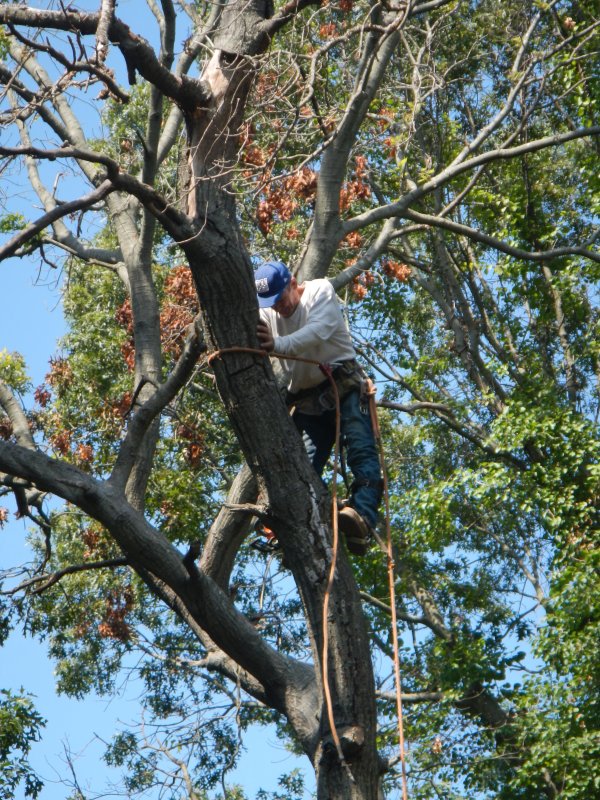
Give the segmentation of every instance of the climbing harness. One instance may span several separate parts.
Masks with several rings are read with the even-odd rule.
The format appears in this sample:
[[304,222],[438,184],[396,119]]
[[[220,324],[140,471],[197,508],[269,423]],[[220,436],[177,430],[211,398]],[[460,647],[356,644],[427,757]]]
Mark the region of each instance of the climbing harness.
[[313,387],[293,392],[286,392],[286,404],[300,412],[309,415],[320,415],[326,411],[335,411],[337,400],[342,401],[350,391],[361,387],[362,379],[361,370],[356,360],[352,359],[329,365],[314,361],[308,362],[318,365],[320,369],[326,376],[325,380]]

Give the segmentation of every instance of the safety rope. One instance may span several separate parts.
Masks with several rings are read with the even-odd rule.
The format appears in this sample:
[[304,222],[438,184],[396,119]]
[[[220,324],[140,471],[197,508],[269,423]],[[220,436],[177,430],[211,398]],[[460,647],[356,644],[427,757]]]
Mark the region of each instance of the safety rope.
[[[323,688],[331,734],[340,763],[347,771],[351,782],[356,783],[351,771],[344,757],[334,718],[328,671],[328,651],[327,618],[339,547],[339,536],[337,506],[337,481],[340,447],[341,418],[339,393],[330,366],[317,361],[298,356],[284,355],[255,348],[241,347],[230,347],[214,351],[208,357],[208,363],[225,353],[242,352],[313,364],[318,366],[330,382],[335,400],[335,422],[336,426],[332,486],[332,530],[333,534],[332,559],[324,598],[322,623],[323,629],[323,642],[321,662]],[[374,436],[377,444],[382,475],[385,512],[386,540],[384,549],[387,556],[388,577],[391,609],[394,670],[402,783],[402,799],[408,800],[401,680],[394,577],[395,565],[391,534],[389,490],[385,457],[375,399],[376,388],[370,379],[367,383],[370,414]]]
[[385,511],[386,539],[385,546],[387,561],[392,627],[393,654],[399,741],[399,752],[401,764],[402,786],[402,794],[403,800],[408,800],[407,777],[405,755],[405,748],[402,701],[402,690],[400,670],[399,645],[398,639],[394,573],[395,569],[395,561],[393,553],[390,518],[389,490],[385,457],[375,399],[376,390],[373,382],[369,380],[367,389],[372,426],[379,452],[381,470],[383,477],[383,488]]

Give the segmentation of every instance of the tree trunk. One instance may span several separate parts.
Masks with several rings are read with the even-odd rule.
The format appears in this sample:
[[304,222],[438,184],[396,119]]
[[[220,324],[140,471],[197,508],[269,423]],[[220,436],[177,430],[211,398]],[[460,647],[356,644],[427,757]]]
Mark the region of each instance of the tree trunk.
[[[227,191],[232,145],[236,140],[252,78],[248,55],[254,55],[268,44],[260,34],[261,18],[254,7],[232,3],[214,39],[218,47],[202,75],[212,90],[213,103],[185,113],[190,157],[189,216],[194,219],[194,235],[181,242],[191,268],[201,304],[203,330],[220,394],[258,489],[260,505],[282,544],[285,562],[293,573],[304,607],[313,654],[320,707],[312,730],[300,730],[292,712],[288,717],[316,770],[319,799],[352,798],[376,799],[378,782],[374,685],[368,635],[359,595],[347,558],[339,547],[334,578],[330,583],[332,548],[330,503],[324,493],[278,391],[269,360],[259,353],[239,352],[236,348],[258,348],[256,333],[258,310],[250,260],[243,246],[231,193]],[[329,684],[334,725],[332,732],[324,694],[323,680]],[[326,671],[321,667],[326,636],[328,656]],[[333,741],[337,736],[344,752],[343,761]],[[329,607],[326,621],[322,618],[327,597]]]

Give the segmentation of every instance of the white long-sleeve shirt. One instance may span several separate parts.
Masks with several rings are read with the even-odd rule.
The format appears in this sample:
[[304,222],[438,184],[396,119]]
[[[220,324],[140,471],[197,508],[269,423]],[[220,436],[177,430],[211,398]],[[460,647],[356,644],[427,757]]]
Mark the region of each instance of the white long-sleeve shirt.
[[[268,325],[274,340],[274,352],[279,354],[299,356],[328,364],[334,364],[355,358],[356,354],[339,304],[334,289],[327,279],[315,279],[304,283],[300,301],[293,314],[287,318],[281,316],[272,308],[260,309],[261,319]],[[295,392],[315,386],[324,381],[326,377],[317,365],[291,360],[282,359],[281,364],[288,378],[288,390]]]

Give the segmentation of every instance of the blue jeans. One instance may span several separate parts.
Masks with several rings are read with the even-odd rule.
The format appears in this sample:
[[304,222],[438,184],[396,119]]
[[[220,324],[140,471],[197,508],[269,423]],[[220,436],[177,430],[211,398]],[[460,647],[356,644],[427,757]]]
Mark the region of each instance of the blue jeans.
[[[371,527],[375,527],[382,494],[382,483],[378,451],[368,408],[364,414],[361,410],[359,390],[351,390],[340,403],[341,446],[346,446],[346,458],[354,478],[351,490],[350,504],[365,520]],[[327,410],[319,415],[311,415],[296,411],[292,416],[298,430],[302,433],[307,453],[318,475],[321,477],[334,445],[336,428],[335,410]]]

